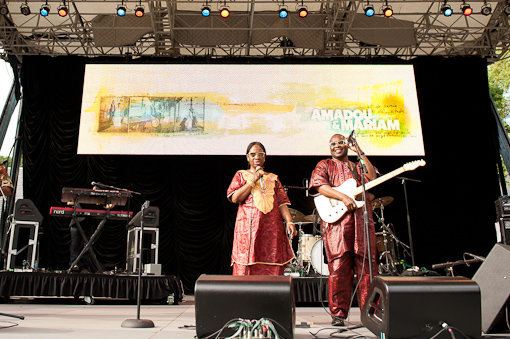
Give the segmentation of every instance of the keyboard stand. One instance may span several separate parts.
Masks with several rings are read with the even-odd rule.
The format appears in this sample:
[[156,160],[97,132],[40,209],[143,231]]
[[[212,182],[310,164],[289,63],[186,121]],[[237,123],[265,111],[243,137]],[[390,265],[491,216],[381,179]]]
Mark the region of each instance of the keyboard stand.
[[[85,253],[88,251],[98,271],[102,273],[105,269],[104,268],[97,258],[93,249],[93,245],[97,239],[99,235],[102,228],[106,222],[107,218],[109,214],[109,208],[106,215],[101,221],[96,229],[92,235],[90,239],[88,239],[79,222],[77,217],[73,216],[74,221],[75,219],[75,224],[84,241],[85,245],[81,252],[71,264],[66,273],[70,273],[74,265],[76,265]],[[76,207],[73,208],[76,210]]]

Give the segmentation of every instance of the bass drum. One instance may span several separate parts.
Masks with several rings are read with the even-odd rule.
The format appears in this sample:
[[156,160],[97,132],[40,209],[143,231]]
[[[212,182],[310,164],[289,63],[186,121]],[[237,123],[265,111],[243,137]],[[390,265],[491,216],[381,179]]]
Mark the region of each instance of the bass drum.
[[324,240],[320,239],[319,240],[315,242],[312,248],[311,253],[311,262],[314,269],[316,273],[321,274],[319,275],[329,276],[329,271],[328,266],[326,262],[325,254],[323,252],[323,241]]

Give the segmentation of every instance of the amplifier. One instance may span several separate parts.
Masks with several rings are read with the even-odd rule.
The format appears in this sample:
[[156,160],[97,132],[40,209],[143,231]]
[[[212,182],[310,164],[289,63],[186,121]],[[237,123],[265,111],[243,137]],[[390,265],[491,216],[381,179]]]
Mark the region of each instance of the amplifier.
[[505,217],[510,217],[510,196],[500,196],[495,202],[497,219]]

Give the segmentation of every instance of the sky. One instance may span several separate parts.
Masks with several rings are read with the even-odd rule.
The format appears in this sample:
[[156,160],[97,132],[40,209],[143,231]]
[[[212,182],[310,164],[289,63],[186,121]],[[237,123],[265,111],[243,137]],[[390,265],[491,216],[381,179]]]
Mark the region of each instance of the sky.
[[[3,109],[8,95],[12,85],[13,79],[13,75],[11,66],[3,60],[0,59],[0,114]],[[11,150],[15,138],[16,128],[18,117],[18,109],[13,113],[13,114],[6,136],[2,145],[0,149],[0,156],[8,156]]]

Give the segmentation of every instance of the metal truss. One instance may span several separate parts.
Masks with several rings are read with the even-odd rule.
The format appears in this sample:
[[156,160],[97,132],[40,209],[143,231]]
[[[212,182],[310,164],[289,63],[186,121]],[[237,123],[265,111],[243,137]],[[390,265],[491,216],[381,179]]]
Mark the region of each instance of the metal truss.
[[[359,1],[299,0],[292,2],[269,0],[202,1],[188,0],[142,1],[146,8],[144,18],[136,18],[130,13],[123,19],[115,15],[116,6],[122,1],[105,0],[66,1],[70,14],[62,19],[56,12],[56,7],[62,2],[48,1],[53,10],[47,18],[39,15],[39,8],[44,2],[29,2],[32,14],[26,16],[21,14],[19,8],[24,0],[6,1],[10,13],[0,16],[0,41],[4,56],[8,54],[17,56],[21,60],[23,55],[76,55],[90,57],[120,57],[125,58],[154,57],[171,58],[184,56],[220,58],[225,57],[356,57],[360,58],[393,57],[408,60],[421,56],[480,56],[492,62],[501,58],[508,49],[510,38],[508,15],[504,12],[507,2],[487,2],[493,8],[490,16],[481,15],[479,8],[486,2],[481,0],[471,2],[473,14],[465,17],[457,9],[452,17],[445,17],[440,9],[445,2],[414,0],[387,1],[395,10],[392,18],[384,18],[378,10],[385,2],[369,1],[376,9],[376,16],[369,18],[365,16],[363,7],[368,3]],[[229,6],[232,13],[228,19],[219,18],[217,11],[223,5]],[[310,10],[307,18],[299,18],[294,10],[303,4]],[[278,8],[285,4],[291,13],[287,19],[278,18]],[[213,9],[211,17],[203,18],[199,11],[205,3]],[[129,8],[133,8],[139,1],[123,1]],[[454,8],[463,1],[447,1]]]

